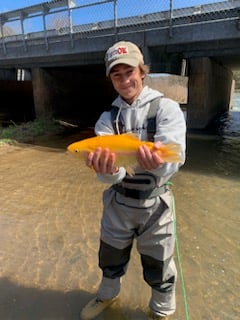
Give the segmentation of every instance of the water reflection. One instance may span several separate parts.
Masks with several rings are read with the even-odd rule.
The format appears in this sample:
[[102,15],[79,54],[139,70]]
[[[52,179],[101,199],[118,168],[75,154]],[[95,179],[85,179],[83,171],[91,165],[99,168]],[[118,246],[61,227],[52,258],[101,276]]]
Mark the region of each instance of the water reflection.
[[221,116],[218,123],[219,127],[218,130],[221,135],[225,138],[240,137],[240,112],[233,110],[228,112]]
[[240,119],[240,93],[233,96],[235,97],[233,109],[225,113],[219,118],[215,120],[215,127],[211,131],[198,133],[197,134],[189,133],[187,141],[187,156],[192,160],[185,165],[190,166],[192,170],[199,170],[206,173],[211,173],[218,174],[235,179],[240,178]]
[[219,169],[227,175],[230,175],[234,177],[239,177],[240,173],[240,121],[240,94],[235,94],[234,99],[233,110],[223,115],[219,120],[219,126],[218,131],[220,135],[219,140],[217,144],[218,156],[218,160],[216,164]]

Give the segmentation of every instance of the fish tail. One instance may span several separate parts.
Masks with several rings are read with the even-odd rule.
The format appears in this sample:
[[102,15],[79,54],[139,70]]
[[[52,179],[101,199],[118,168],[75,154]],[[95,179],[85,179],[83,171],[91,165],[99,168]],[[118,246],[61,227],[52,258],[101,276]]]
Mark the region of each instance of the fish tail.
[[172,143],[167,144],[165,145],[168,151],[171,152],[169,151],[174,152],[180,152],[181,148],[180,150],[180,144]]
[[181,152],[181,148],[179,144],[171,143],[164,145],[164,147],[162,148],[160,148],[159,153],[160,157],[166,162],[180,162],[182,161]]

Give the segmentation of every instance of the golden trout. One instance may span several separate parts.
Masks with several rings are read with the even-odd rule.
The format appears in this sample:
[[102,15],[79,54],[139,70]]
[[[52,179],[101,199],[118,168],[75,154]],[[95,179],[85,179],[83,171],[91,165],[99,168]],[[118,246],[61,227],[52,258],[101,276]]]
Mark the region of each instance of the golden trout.
[[[143,145],[148,146],[150,150],[152,149],[156,150],[153,142],[139,140],[135,135],[128,133],[117,135],[113,135],[97,136],[78,141],[71,144],[66,149],[73,154],[81,158],[85,158],[87,153],[95,151],[99,146],[104,149],[108,148],[112,152],[116,153],[116,165],[125,167],[128,173],[134,174],[133,167],[137,167],[137,162],[136,153],[139,147]],[[180,153],[180,144],[170,143],[169,144],[161,145],[157,150],[157,152],[162,159],[166,162],[181,162],[182,160]]]
[[[89,138],[74,142],[67,147],[67,150],[73,154],[85,160],[87,153],[95,151],[99,146],[104,149],[108,148],[112,152],[116,153],[116,165],[120,167],[124,167],[130,175],[134,174],[134,170],[133,168],[137,166],[138,162],[137,163],[136,152],[140,146],[145,145],[152,149],[156,150],[153,142],[139,140],[135,135],[128,133],[124,133],[117,135],[95,136],[96,137]],[[168,144],[162,144],[157,150],[157,152],[162,159],[166,162],[181,162],[182,160],[180,153],[180,145],[175,143],[170,143]]]

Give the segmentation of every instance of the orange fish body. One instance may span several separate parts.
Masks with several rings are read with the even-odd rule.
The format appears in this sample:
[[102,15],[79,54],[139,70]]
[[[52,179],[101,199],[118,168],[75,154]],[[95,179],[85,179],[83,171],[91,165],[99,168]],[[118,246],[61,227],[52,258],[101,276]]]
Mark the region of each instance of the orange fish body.
[[[150,150],[155,146],[153,142],[139,140],[135,135],[127,133],[117,135],[113,135],[97,136],[78,141],[71,144],[66,149],[75,155],[80,157],[84,157],[88,152],[93,152],[99,147],[104,148],[102,149],[108,148],[112,152],[116,153],[116,162],[118,166],[123,166],[127,169],[137,165],[136,154],[137,151],[140,146],[144,145],[148,146]],[[160,157],[166,162],[181,162],[182,159],[180,155],[180,145],[172,143],[164,145],[161,145],[157,151]]]

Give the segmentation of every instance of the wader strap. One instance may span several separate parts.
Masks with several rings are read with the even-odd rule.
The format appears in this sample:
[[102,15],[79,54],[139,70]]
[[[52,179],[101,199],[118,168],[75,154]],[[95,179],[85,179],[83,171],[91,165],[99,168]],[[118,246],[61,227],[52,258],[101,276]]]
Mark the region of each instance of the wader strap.
[[112,106],[112,108],[110,112],[111,112],[111,119],[113,127],[115,134],[119,133],[118,132],[117,127],[119,130],[120,135],[122,132],[123,134],[123,124],[119,118],[118,120],[118,124],[116,120],[116,119],[119,109],[117,106]]
[[[161,97],[161,96],[154,99],[150,102],[150,106],[147,117],[147,125],[148,141],[154,141],[154,138],[153,138],[156,132],[156,118],[157,112],[159,108]],[[117,106],[112,106],[111,113],[111,119],[113,127],[115,133],[117,133],[117,125],[121,134],[123,131],[123,124],[120,119],[119,117],[118,122],[119,123],[116,123],[116,119],[119,109]]]
[[135,199],[148,199],[153,198],[162,194],[169,190],[168,186],[166,185],[149,190],[140,190],[125,188],[123,187],[119,184],[114,184],[116,185],[112,185],[113,189],[117,192],[125,196],[125,197],[129,197]]
[[147,118],[147,125],[148,141],[154,141],[154,136],[156,132],[156,118],[157,112],[159,109],[159,108],[161,97],[158,97],[151,101],[151,102]]

